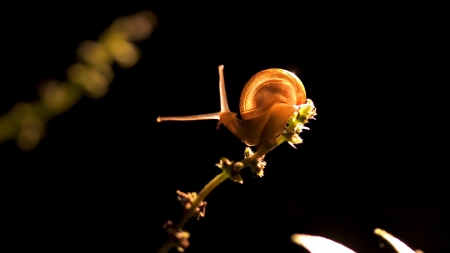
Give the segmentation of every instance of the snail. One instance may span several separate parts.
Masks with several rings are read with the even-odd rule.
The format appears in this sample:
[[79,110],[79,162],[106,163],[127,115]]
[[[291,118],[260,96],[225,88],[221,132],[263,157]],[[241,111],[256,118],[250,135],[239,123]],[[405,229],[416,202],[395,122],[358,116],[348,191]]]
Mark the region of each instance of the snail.
[[283,69],[270,68],[256,73],[245,85],[240,98],[240,114],[242,119],[238,118],[236,113],[230,111],[227,100],[224,81],[224,76],[223,72],[224,66],[220,65],[218,68],[219,72],[219,79],[220,101],[221,108],[220,112],[189,116],[158,117],[156,122],[167,121],[185,121],[215,119],[219,120],[217,128],[222,124],[232,132],[237,137],[243,141],[249,146],[256,146],[257,149],[264,148],[270,149],[276,144],[276,137],[282,133],[290,117],[299,107],[307,102],[305,89],[299,78],[293,73]]

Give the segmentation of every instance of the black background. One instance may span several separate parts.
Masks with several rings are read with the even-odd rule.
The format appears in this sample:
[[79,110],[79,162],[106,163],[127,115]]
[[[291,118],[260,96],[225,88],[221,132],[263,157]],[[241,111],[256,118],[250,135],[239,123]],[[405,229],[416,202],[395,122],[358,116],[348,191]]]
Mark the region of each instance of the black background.
[[394,252],[388,247],[380,248],[381,241],[372,231],[380,226],[414,248],[430,252],[448,252],[449,174],[449,149],[447,89],[448,58],[444,14],[440,6],[327,4],[259,4],[249,7],[219,3],[213,5],[128,3],[107,4],[63,3],[11,6],[2,17],[3,78],[0,87],[0,114],[7,113],[16,102],[38,99],[37,84],[48,78],[66,80],[66,68],[75,61],[75,50],[83,40],[94,40],[116,18],[143,10],[152,10],[158,18],[158,25],[150,38],[139,45],[143,55],[137,66],[125,70],[115,66],[115,78],[106,97],[96,100],[84,98],[66,113],[50,121],[46,138],[31,152],[21,152],[12,141],[0,145],[4,202],[6,233],[17,249],[28,247],[52,252],[74,250],[120,250],[126,252],[156,252],[165,240],[164,221],[180,219],[181,211],[175,191],[198,191],[221,170],[214,166],[223,155],[233,160],[241,160],[245,146],[225,128],[215,129],[216,121],[156,123],[156,116],[189,115],[219,111],[218,65],[225,64],[225,82],[231,111],[238,111],[240,93],[247,80],[254,74],[266,68],[282,68],[295,72],[304,83],[308,97],[314,101],[318,111],[317,120],[309,123],[310,131],[301,134],[305,142],[294,149],[285,143],[268,154],[265,176],[257,179],[248,169],[243,171],[244,185],[226,181],[208,196],[207,216],[199,221],[191,220],[186,228],[191,234],[189,252],[307,252],[289,240],[293,233],[320,235],[337,241],[358,252]]

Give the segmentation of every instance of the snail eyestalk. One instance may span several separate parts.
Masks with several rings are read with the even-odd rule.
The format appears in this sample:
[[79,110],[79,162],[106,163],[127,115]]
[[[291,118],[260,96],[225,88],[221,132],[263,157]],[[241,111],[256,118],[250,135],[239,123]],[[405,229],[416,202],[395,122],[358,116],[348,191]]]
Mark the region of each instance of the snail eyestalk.
[[227,100],[224,81],[224,76],[223,71],[224,67],[225,66],[221,65],[218,67],[219,73],[219,80],[220,102],[221,110],[220,112],[204,114],[197,115],[183,116],[175,116],[161,117],[157,117],[157,122],[168,121],[187,121],[208,120],[219,120],[219,122],[217,128],[221,124],[220,119],[220,113],[223,112],[230,112]]
[[230,112],[227,100],[225,85],[224,80],[224,76],[223,71],[224,67],[225,66],[221,65],[218,67],[219,71],[219,84],[220,96],[221,112]]

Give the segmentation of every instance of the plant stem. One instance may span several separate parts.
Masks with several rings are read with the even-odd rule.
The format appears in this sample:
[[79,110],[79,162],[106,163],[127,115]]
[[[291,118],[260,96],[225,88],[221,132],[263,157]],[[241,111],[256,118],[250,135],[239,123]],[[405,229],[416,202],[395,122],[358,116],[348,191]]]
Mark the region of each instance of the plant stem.
[[169,252],[172,247],[174,246],[172,242],[168,240],[163,244],[163,245],[158,252],[159,253],[165,253]]
[[274,148],[269,149],[261,148],[263,149],[259,149],[253,154],[249,157],[242,160],[236,163],[237,164],[239,164],[240,162],[239,170],[241,170],[246,167],[250,165],[251,162],[266,154],[271,150]]
[[[177,225],[174,227],[176,230],[181,229],[192,216],[194,214],[195,210],[198,206],[207,196],[211,191],[221,183],[231,176],[224,169],[224,171],[211,180],[200,192],[192,204],[191,208],[186,212],[184,214],[181,218]],[[157,253],[167,253],[174,245],[173,241],[168,240],[160,249]]]
[[[178,223],[174,228],[177,230],[181,230],[188,220],[191,218],[199,204],[203,201],[212,190],[225,180],[230,177],[230,173],[225,170],[221,173],[211,180],[200,192],[192,204],[191,208],[186,212],[183,215]],[[268,153],[274,148],[287,140],[281,136],[277,140],[277,142],[275,146],[269,149],[262,149],[258,150],[251,156],[240,161],[239,162],[243,165],[240,170],[250,165],[251,161],[252,161]],[[165,253],[169,252],[171,248],[176,245],[171,241],[167,240],[162,246],[158,252],[159,253]]]
[[191,208],[185,213],[184,214],[181,219],[175,227],[175,229],[182,229],[190,217],[194,214],[195,210],[198,206],[207,196],[212,190],[229,177],[229,175],[226,171],[222,171],[222,172],[209,182],[200,192],[195,199],[195,200],[192,204]]

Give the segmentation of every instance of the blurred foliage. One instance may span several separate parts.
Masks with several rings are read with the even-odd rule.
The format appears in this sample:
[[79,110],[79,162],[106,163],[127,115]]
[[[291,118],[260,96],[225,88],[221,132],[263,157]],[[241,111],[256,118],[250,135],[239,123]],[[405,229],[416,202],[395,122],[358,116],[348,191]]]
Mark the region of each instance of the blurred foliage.
[[77,62],[67,68],[67,81],[49,80],[38,87],[40,99],[30,103],[16,103],[9,112],[0,117],[0,143],[10,140],[15,140],[19,148],[25,151],[29,151],[35,148],[44,135],[46,124],[52,118],[65,112],[72,107],[84,96],[96,99],[102,98],[107,93],[114,76],[112,67],[114,63],[123,68],[129,68],[135,65],[140,59],[140,49],[132,42],[139,42],[148,39],[158,22],[154,13],[147,11],[143,11],[133,15],[121,17],[113,21],[111,25],[100,35],[98,41],[83,41],[77,49]]

